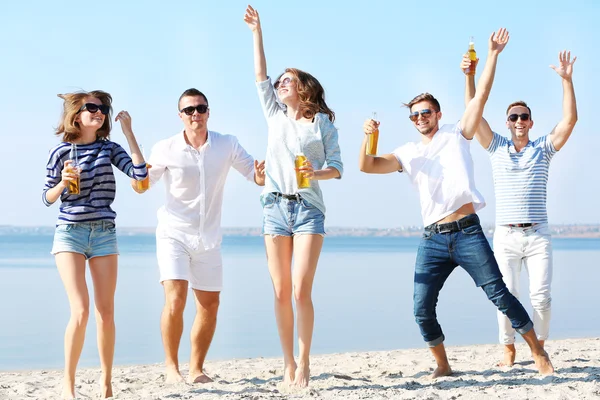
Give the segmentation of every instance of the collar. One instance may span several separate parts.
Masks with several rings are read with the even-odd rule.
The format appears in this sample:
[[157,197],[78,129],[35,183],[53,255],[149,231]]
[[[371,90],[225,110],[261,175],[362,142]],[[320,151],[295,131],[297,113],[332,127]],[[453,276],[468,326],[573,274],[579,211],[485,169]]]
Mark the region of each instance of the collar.
[[[184,129],[176,136],[174,144],[178,150],[180,150],[184,151],[189,148],[194,148],[186,142],[185,137],[185,129]],[[203,146],[205,145],[210,147],[213,139],[213,132],[209,130],[208,129],[207,136],[207,140]]]

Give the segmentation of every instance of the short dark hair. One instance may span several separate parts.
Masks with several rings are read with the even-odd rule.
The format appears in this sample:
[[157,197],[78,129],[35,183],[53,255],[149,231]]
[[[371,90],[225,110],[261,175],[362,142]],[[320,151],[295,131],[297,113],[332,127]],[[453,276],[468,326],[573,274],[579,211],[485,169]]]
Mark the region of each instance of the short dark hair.
[[530,117],[531,119],[531,115],[532,115],[530,107],[523,101],[515,101],[509,105],[506,111],[507,116],[511,108],[518,106],[526,107],[528,109]]
[[409,110],[413,107],[412,106],[420,102],[425,101],[429,102],[431,105],[435,107],[437,112],[441,112],[441,107],[438,101],[434,96],[429,93],[422,93],[414,98],[408,103],[404,103],[404,107],[405,106],[410,109]]
[[206,96],[201,92],[198,90],[194,88],[190,88],[190,89],[185,90],[180,97],[178,101],[178,111],[180,108],[180,103],[182,98],[187,97],[195,97],[199,96],[203,97],[207,104],[208,106],[208,100]]

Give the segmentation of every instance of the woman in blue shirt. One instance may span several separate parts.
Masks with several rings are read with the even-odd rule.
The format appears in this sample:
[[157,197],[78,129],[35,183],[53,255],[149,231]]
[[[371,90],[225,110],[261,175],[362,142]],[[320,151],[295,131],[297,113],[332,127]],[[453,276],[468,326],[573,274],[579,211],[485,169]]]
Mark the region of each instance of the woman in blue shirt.
[[[133,160],[120,145],[109,140],[111,125],[112,97],[103,90],[59,95],[64,101],[64,111],[56,133],[63,140],[51,150],[46,170],[46,182],[42,195],[43,201],[48,207],[60,198],[61,202],[52,251],[69,300],[71,315],[65,334],[65,364],[63,398],[75,398],[75,371],[83,346],[89,311],[89,297],[85,274],[85,265],[88,260],[94,287],[94,300],[97,325],[98,345],[102,371],[102,376],[100,381],[102,398],[112,397],[111,377],[115,343],[114,298],[117,276],[118,252],[115,225],[116,214],[110,207],[115,197],[115,181],[112,169],[112,164],[132,178],[143,181],[147,176],[147,169],[131,127],[131,119],[127,111],[121,111],[117,116],[132,153]],[[72,185],[78,181],[78,190],[72,190]]]
[[[273,84],[267,74],[260,19],[257,11],[248,5],[244,19],[253,34],[256,84],[268,126],[268,142],[265,166],[266,180],[261,199],[263,206],[263,229],[269,269],[274,288],[276,317],[281,344],[284,355],[284,382],[304,387],[308,385],[309,375],[309,358],[314,322],[314,310],[311,297],[312,287],[325,232],[324,228],[325,208],[318,181],[341,177],[343,172],[337,130],[333,124],[334,113],[325,102],[324,90],[318,80],[306,72],[293,68],[286,69]],[[292,292],[297,308],[297,327],[299,339],[299,363],[295,362],[293,351],[294,345],[294,314],[292,306]],[[296,166],[295,161],[298,154],[304,155],[307,160]],[[308,178],[308,185],[299,184],[300,178]],[[294,267],[292,271],[292,256],[294,260]]]

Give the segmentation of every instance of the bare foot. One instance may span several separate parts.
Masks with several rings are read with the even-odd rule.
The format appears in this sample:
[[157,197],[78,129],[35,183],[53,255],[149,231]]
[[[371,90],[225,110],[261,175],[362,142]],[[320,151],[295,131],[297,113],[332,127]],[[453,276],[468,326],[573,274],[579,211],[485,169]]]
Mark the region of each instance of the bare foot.
[[295,373],[294,384],[296,386],[303,388],[307,387],[310,377],[310,372],[309,365],[307,364],[300,363],[297,368]]
[[167,367],[166,372],[165,384],[174,384],[184,382],[184,379],[181,374],[177,367]]
[[512,367],[514,364],[516,356],[516,349],[513,343],[509,345],[505,345],[504,350],[504,359],[496,364],[498,365],[496,366],[503,367]]
[[432,380],[440,377],[447,376],[451,375],[453,373],[449,365],[445,366],[438,366],[430,377]]
[[190,371],[188,379],[188,383],[193,384],[197,383],[201,383],[201,384],[213,382],[213,379],[212,379],[206,375],[203,371],[195,372]]
[[542,354],[534,355],[533,356],[535,364],[538,369],[539,373],[542,375],[550,375],[554,373],[554,369],[551,362],[550,361],[548,355],[544,350]]
[[105,399],[113,397],[111,378],[110,376],[106,378],[103,374],[100,381],[101,385],[101,398]]
[[287,385],[291,385],[294,383],[296,371],[297,369],[297,365],[294,361],[293,363],[285,366],[284,368],[283,379],[283,383]]
[[63,381],[63,390],[61,396],[62,399],[74,399],[75,397],[74,382],[69,379],[65,377]]

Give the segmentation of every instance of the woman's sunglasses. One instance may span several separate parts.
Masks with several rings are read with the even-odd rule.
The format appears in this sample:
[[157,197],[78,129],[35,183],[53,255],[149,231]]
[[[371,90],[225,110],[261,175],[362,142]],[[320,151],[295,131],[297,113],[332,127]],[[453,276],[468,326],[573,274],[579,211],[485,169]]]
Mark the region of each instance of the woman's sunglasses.
[[419,114],[424,118],[429,118],[432,114],[433,113],[438,111],[428,109],[424,109],[417,112],[412,112],[414,113],[409,114],[409,119],[413,122],[417,121],[419,116]]
[[511,114],[508,116],[508,120],[512,122],[516,122],[520,117],[521,121],[528,121],[530,117],[530,115],[526,113],[521,113],[523,114]]
[[201,104],[201,105],[196,106],[192,106],[186,107],[180,110],[180,112],[182,112],[189,116],[193,115],[194,111],[196,111],[201,114],[207,113],[208,109],[208,105]]
[[274,88],[277,89],[280,87],[284,87],[289,85],[291,83],[292,79],[293,78],[287,77],[286,76],[283,80],[279,80],[274,84]]
[[82,112],[80,111],[86,110],[91,113],[95,113],[99,110],[104,115],[108,115],[110,110],[110,107],[106,105],[102,104],[100,105],[92,103],[86,103],[81,107],[79,111]]

